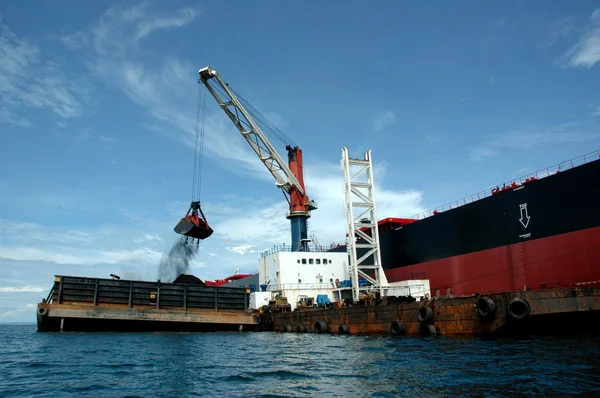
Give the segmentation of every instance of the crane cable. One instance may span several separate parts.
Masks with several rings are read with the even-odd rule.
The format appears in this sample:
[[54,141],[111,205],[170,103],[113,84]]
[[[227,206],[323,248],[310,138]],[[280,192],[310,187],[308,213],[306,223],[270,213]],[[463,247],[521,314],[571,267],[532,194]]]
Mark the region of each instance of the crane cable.
[[192,183],[192,201],[200,201],[201,191],[202,168],[203,164],[204,131],[205,124],[206,92],[204,85],[200,84],[199,85],[197,100],[196,131],[194,150],[194,161]]

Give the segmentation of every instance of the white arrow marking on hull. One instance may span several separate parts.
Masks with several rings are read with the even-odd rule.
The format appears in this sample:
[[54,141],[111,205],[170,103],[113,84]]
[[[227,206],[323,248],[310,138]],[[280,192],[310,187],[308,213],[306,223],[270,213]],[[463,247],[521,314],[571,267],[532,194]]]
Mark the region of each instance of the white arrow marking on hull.
[[526,203],[518,205],[520,206],[520,213],[521,217],[519,220],[524,227],[525,228],[527,228],[530,220],[530,215],[529,217],[527,209],[527,205]]

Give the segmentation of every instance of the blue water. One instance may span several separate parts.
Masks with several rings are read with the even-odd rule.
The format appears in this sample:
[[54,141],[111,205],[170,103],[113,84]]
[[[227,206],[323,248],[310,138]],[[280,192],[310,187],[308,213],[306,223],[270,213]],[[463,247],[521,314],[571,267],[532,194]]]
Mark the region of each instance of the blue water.
[[536,395],[551,396],[600,392],[600,336],[540,337],[521,339],[437,337],[373,337],[303,334],[251,333],[123,333],[37,333],[34,325],[0,325],[0,397],[50,396],[140,397],[233,396],[281,397],[308,396],[381,397],[494,396]]

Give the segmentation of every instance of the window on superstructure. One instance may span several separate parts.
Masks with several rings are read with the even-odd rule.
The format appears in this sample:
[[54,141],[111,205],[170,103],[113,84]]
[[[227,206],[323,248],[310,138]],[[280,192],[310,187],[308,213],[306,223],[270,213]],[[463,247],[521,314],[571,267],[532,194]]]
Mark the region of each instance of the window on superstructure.
[[302,264],[306,264],[306,260],[304,257],[302,260]]
[[321,260],[317,258],[316,261],[316,263],[317,265],[321,263],[320,261]]
[[327,264],[327,259],[323,259],[323,264]]
[[297,263],[300,263],[300,259],[299,260],[298,258]]
[[298,279],[298,283],[301,283],[301,279]]
[[323,281],[322,277],[321,279],[320,277],[319,282],[322,283]]
[[309,264],[313,264],[314,262],[312,258],[310,259],[309,260]]

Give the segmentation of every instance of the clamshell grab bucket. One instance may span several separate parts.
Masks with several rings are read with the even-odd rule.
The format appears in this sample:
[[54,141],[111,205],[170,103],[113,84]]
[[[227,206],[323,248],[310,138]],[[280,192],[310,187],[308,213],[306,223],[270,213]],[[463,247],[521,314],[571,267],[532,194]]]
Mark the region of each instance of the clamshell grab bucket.
[[185,217],[181,218],[173,230],[178,234],[197,239],[202,240],[211,236],[214,231],[208,224],[198,202],[193,202]]

